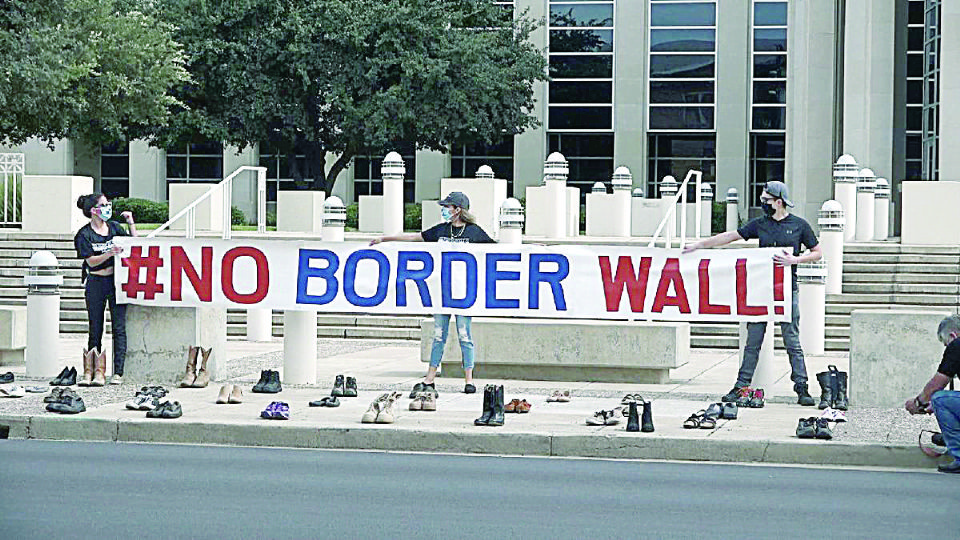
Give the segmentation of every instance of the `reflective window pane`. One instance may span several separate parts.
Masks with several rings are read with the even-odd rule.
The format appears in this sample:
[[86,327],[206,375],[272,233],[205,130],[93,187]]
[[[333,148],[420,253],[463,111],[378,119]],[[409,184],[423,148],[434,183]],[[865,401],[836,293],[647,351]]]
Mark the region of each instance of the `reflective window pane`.
[[207,141],[205,142],[190,144],[190,153],[193,155],[217,155],[222,154],[223,150],[221,143],[214,141]]
[[560,152],[566,157],[574,156],[613,157],[614,138],[613,134],[591,134],[587,135],[562,133],[564,134],[549,134],[548,145],[549,152]]
[[651,156],[660,157],[715,157],[716,151],[715,135],[658,135],[652,138],[656,143],[650,147]]
[[920,1],[909,1],[909,11],[908,20],[909,24],[918,24],[922,25],[924,21],[924,2]]
[[116,178],[129,178],[129,158],[126,156],[102,156],[100,162],[100,171],[101,177]]
[[907,107],[907,131],[922,131],[922,106]]
[[908,48],[912,50],[923,50],[923,27],[913,27],[908,29]]
[[560,27],[613,27],[613,4],[550,4],[550,25]]
[[715,3],[690,3],[688,4],[652,4],[651,9],[651,26],[715,26],[716,20]]
[[753,140],[752,157],[757,158],[772,158],[785,159],[785,135],[754,135]]
[[691,103],[714,103],[714,81],[650,81],[650,103],[674,103],[678,104]]
[[906,155],[907,159],[915,159],[919,160],[922,159],[922,135],[907,135],[906,140]]
[[191,156],[190,160],[189,173],[191,179],[222,179],[222,158],[216,157],[197,157]]
[[754,103],[766,103],[785,104],[786,92],[786,81],[760,81],[754,82],[753,89],[753,99]]
[[786,107],[755,107],[753,110],[753,121],[752,123],[753,129],[766,130],[785,130]]
[[753,76],[756,78],[786,78],[786,71],[787,55],[754,55],[754,71]]
[[910,103],[915,103],[922,104],[923,100],[923,81],[919,80],[907,80],[907,101]]
[[714,29],[653,29],[651,33],[651,52],[683,52],[714,51],[716,38]]
[[551,55],[549,65],[550,77],[555,78],[612,78],[612,56],[608,55],[596,56],[565,56]]
[[187,178],[187,161],[186,157],[172,157],[168,155],[166,159],[166,174],[167,178]]
[[754,51],[787,51],[787,29],[768,29],[754,29]]
[[714,109],[710,107],[650,107],[650,129],[712,129],[714,125]]
[[754,26],[787,26],[787,2],[765,3],[754,3]]
[[613,30],[550,30],[550,52],[611,52],[613,48]]
[[549,129],[612,129],[612,107],[549,107]]
[[650,78],[714,78],[715,59],[714,55],[672,55],[656,54],[650,56]]
[[549,83],[549,101],[552,103],[608,103],[612,102],[612,82],[567,82],[553,81]]
[[907,61],[907,77],[923,77],[923,54],[908,54]]

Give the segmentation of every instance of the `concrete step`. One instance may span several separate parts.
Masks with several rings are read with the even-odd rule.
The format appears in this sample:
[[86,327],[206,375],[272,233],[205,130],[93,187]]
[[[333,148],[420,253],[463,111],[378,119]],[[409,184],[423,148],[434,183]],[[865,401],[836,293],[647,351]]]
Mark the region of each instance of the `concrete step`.
[[891,294],[869,294],[865,293],[853,294],[842,293],[844,294],[827,294],[827,304],[881,304],[888,305],[892,304],[901,305],[957,306],[958,302],[957,296],[953,295],[921,294],[912,293],[908,294],[895,293]]
[[893,263],[904,264],[902,263],[919,264],[956,264],[960,263],[960,256],[949,254],[919,254],[885,253],[868,252],[848,253],[844,253],[843,263],[868,263],[872,264]]
[[918,285],[923,284],[960,284],[960,275],[956,274],[930,274],[908,273],[895,274],[869,273],[845,272],[842,279],[844,284],[851,283],[895,283],[914,284]]
[[[0,258],[24,259],[28,260],[37,249],[29,249],[25,248],[21,249],[8,247],[5,243],[0,246]],[[72,249],[48,249],[45,251],[51,251],[58,259],[76,259],[76,250]]]
[[[318,338],[342,338],[365,339],[385,339],[420,340],[420,330],[407,328],[384,328],[345,326],[327,326],[319,325],[317,329]],[[228,336],[242,336],[246,334],[244,325],[228,325],[227,332]],[[283,326],[273,326],[272,336],[283,337]]]
[[[365,327],[388,328],[410,328],[419,329],[421,317],[388,316],[338,315],[318,314],[317,320],[318,326]],[[245,312],[241,311],[228,310],[227,320],[228,324],[245,325],[247,320]],[[283,326],[284,318],[282,312],[274,312],[272,318],[274,326]]]
[[886,242],[873,242],[871,243],[846,243],[844,246],[844,253],[892,253],[915,254],[948,255],[960,255],[960,246],[944,245],[927,246],[919,245],[903,245],[898,243]]
[[834,315],[845,315],[849,316],[853,310],[861,309],[876,310],[880,309],[901,310],[933,310],[949,312],[958,310],[955,306],[942,306],[922,304],[903,304],[894,306],[886,305],[847,303],[831,303],[827,302],[826,311],[827,316]]
[[960,294],[960,284],[946,284],[924,283],[920,284],[912,283],[847,283],[842,286],[843,294],[907,294],[956,295]]
[[852,272],[854,273],[893,274],[911,273],[934,274],[956,274],[960,273],[960,264],[949,264],[931,263],[925,264],[903,263],[850,263],[844,262],[844,274]]

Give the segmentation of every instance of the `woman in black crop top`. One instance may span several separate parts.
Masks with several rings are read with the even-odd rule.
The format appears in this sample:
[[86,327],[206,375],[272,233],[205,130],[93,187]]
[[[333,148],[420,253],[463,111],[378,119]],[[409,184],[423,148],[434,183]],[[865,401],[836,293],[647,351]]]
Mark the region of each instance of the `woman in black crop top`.
[[120,253],[121,249],[112,243],[115,236],[137,236],[133,215],[129,211],[121,213],[129,228],[129,234],[118,221],[111,221],[112,205],[101,192],[79,197],[77,205],[91,221],[77,232],[74,241],[78,257],[83,259],[81,274],[82,280],[85,284],[85,300],[89,322],[88,349],[84,351],[84,374],[78,384],[85,386],[101,386],[105,384],[105,356],[101,351],[105,307],[109,304],[111,316],[113,343],[113,374],[110,384],[121,384],[126,350],[125,304],[117,304],[113,278],[114,268],[114,255]]

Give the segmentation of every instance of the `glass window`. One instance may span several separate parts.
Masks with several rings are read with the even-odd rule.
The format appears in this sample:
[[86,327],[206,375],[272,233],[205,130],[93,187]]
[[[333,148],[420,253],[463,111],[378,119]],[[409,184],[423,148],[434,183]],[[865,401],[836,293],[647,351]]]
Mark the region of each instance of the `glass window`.
[[696,103],[714,103],[714,81],[650,81],[650,103],[673,103],[677,104]]
[[716,16],[715,3],[687,3],[685,4],[651,4],[651,27],[666,26],[716,26]]
[[469,145],[454,145],[451,154],[451,176],[456,177],[471,178],[476,176],[477,169],[484,164],[491,167],[496,178],[507,180],[507,186],[508,196],[513,196],[513,188],[514,140],[513,136],[508,136],[504,140],[492,145],[487,145],[480,143]]
[[549,140],[548,153],[557,152],[563,153],[565,157],[575,156],[602,157],[608,156],[612,158],[614,149],[614,136],[610,134],[564,134],[550,134]]
[[210,179],[214,180],[223,178],[222,169],[222,157],[190,157],[189,164],[189,176],[193,179]]
[[715,57],[711,55],[675,55],[655,54],[650,56],[650,78],[714,78]]
[[612,78],[612,56],[608,55],[590,56],[565,56],[551,55],[549,69],[551,78]]
[[[366,195],[383,195],[383,190],[381,172],[381,166],[384,155],[367,153],[354,158],[352,165],[354,172],[354,192],[355,196]],[[391,145],[390,150],[400,153],[405,166],[404,183],[404,203],[414,203],[416,180],[416,152],[415,145],[411,143],[402,142]]]
[[767,181],[774,180],[783,181],[785,176],[785,135],[781,134],[770,135],[762,134],[752,134],[750,142],[750,185],[748,197],[749,206],[758,206],[760,196]]
[[187,160],[186,156],[171,156],[168,154],[166,161],[166,175],[168,179],[182,179],[187,178]]
[[[703,182],[714,182],[716,178],[716,134],[700,135],[651,134],[648,140],[648,174],[647,197],[659,197],[659,185],[664,176],[673,175],[678,181],[682,181],[690,169],[703,171]],[[688,194],[695,196],[692,187]]]
[[687,129],[713,129],[714,123],[714,107],[650,107],[650,129],[680,130]]
[[909,159],[915,159],[919,160],[922,159],[922,137],[919,135],[907,135],[906,140],[906,157]]
[[101,178],[129,178],[129,158],[126,156],[112,156],[105,155],[101,156],[100,169]]
[[907,131],[920,131],[923,129],[922,122],[922,106],[911,106],[907,108]]
[[612,107],[608,106],[596,107],[560,107],[550,106],[549,111],[549,129],[612,129]]
[[908,48],[912,50],[922,50],[923,46],[923,27],[912,27],[908,29]]
[[909,16],[908,14],[909,24],[916,24],[923,25],[924,21],[924,1],[909,1]]
[[754,29],[754,51],[787,51],[787,30],[774,28]]
[[754,83],[753,94],[753,99],[754,103],[767,103],[786,104],[786,81],[759,81]]
[[754,146],[753,151],[753,156],[757,158],[774,158],[785,159],[785,137],[782,135],[753,135]]
[[907,77],[923,77],[923,54],[909,54],[907,60]]
[[223,179],[223,147],[221,143],[216,141],[203,141],[194,143],[177,145],[168,149],[166,158],[167,178],[186,181],[201,180],[205,181]]
[[582,81],[574,82],[567,82],[553,81],[549,83],[549,99],[551,103],[608,103],[612,102],[612,82],[586,82]]
[[613,52],[613,30],[550,30],[550,52]]
[[550,4],[550,26],[563,27],[613,27],[613,4]]
[[651,52],[686,52],[715,51],[716,31],[712,29],[652,29],[651,34]]
[[754,3],[754,26],[787,26],[787,2],[778,2],[774,3],[770,2]]
[[907,80],[907,101],[910,103],[922,104],[923,100],[923,84],[922,80]]
[[786,78],[786,73],[787,55],[754,55],[754,70],[753,74],[754,78]]
[[786,107],[754,107],[753,112],[753,129],[764,130],[785,130],[786,111]]

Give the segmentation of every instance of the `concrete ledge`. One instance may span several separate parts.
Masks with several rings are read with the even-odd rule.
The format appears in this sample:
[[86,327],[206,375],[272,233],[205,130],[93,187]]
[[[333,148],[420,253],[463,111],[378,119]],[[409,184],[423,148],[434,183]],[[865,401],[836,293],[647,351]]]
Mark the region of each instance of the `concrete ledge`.
[[77,415],[61,415],[52,413],[30,417],[29,438],[34,439],[65,440],[96,441],[117,441],[118,422],[114,419],[88,418]]
[[10,415],[2,415],[0,418],[0,428],[6,428],[6,437],[10,439],[25,439],[29,438],[30,428],[29,430],[30,421],[30,417]]

